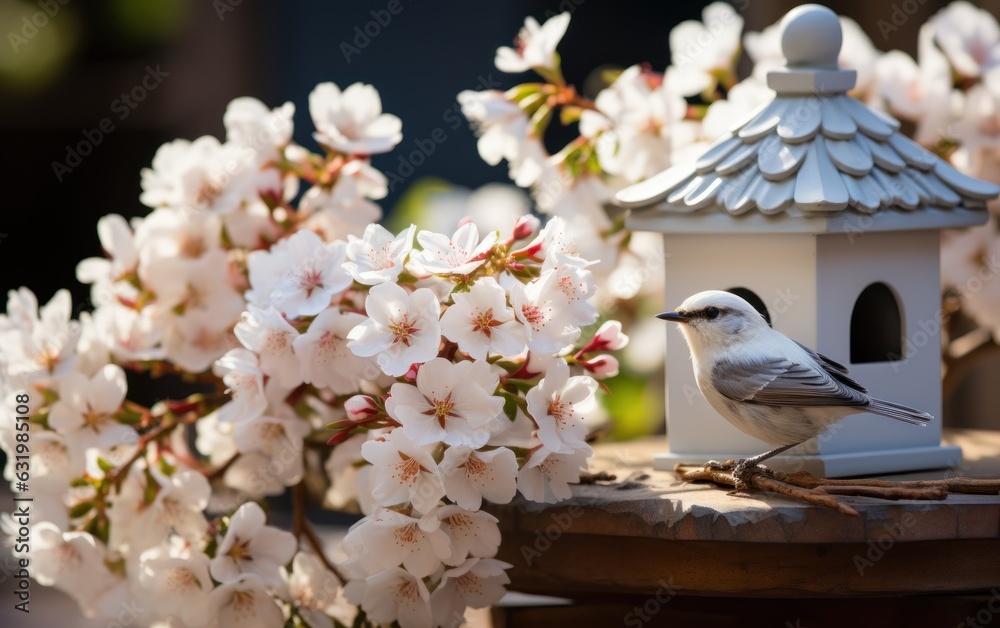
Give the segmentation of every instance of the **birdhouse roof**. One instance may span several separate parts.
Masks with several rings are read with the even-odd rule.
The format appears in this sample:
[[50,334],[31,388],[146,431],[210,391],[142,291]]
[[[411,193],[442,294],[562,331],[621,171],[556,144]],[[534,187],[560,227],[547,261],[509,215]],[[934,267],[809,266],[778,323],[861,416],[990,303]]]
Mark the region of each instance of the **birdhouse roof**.
[[886,230],[961,226],[986,222],[985,203],[1000,194],[998,186],[966,175],[900,133],[900,123],[888,115],[869,108],[846,93],[855,84],[855,72],[836,68],[842,35],[836,15],[824,7],[809,5],[792,10],[783,20],[782,44],[788,67],[768,73],[768,84],[777,96],[716,141],[693,163],[680,164],[616,194],[617,205],[648,209],[629,218],[632,228],[671,231],[745,230],[830,232],[847,231],[863,223],[867,229]]

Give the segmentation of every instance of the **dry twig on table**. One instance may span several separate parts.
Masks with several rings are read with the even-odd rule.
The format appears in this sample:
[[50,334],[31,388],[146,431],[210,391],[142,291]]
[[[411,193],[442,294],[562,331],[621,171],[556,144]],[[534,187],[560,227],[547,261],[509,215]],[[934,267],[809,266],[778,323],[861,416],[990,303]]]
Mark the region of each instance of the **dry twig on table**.
[[[845,514],[857,515],[858,511],[838,500],[835,496],[861,496],[892,500],[906,499],[917,500],[943,500],[950,493],[1000,494],[1000,479],[953,478],[938,480],[901,481],[871,479],[827,479],[803,472],[789,473],[757,467],[751,473],[747,482],[751,488],[784,495],[797,500],[833,509]],[[675,472],[682,481],[689,482],[709,481],[719,485],[735,487],[737,483],[731,469],[680,463],[675,466]]]

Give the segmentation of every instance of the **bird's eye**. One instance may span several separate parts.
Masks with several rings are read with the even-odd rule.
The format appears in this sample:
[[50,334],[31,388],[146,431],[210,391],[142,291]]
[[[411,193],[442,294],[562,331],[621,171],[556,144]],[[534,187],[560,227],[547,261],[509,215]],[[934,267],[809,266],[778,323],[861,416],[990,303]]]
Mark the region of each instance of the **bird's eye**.
[[711,319],[715,319],[719,316],[721,312],[719,308],[713,306],[706,308],[705,313],[706,317],[711,320]]

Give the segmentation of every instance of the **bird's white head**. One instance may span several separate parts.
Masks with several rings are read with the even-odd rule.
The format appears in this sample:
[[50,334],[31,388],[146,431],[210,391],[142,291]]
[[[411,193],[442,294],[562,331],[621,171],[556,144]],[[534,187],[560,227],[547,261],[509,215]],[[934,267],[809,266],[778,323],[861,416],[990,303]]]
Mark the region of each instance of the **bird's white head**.
[[716,290],[711,290],[698,293],[686,299],[676,311],[656,315],[660,319],[678,323],[693,354],[699,356],[704,351],[711,351],[724,348],[742,340],[749,339],[762,330],[769,330],[768,324],[757,310],[744,299],[732,293]]

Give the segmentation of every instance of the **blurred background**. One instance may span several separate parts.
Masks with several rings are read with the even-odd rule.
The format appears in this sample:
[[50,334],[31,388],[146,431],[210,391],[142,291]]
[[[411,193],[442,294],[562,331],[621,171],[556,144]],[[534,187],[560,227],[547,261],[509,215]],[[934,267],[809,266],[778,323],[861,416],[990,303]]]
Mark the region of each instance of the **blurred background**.
[[[455,97],[463,89],[508,88],[524,79],[495,71],[492,60],[497,46],[509,44],[528,14],[543,19],[569,9],[573,23],[560,46],[567,79],[592,97],[599,88],[599,70],[647,62],[658,71],[669,63],[668,33],[680,20],[699,19],[705,0],[685,3],[583,0],[512,0],[478,3],[401,0],[398,14],[385,12],[389,0],[332,3],[315,0],[288,3],[223,0],[0,0],[0,123],[3,140],[4,207],[0,219],[0,290],[29,286],[44,303],[58,288],[69,287],[75,304],[83,303],[89,292],[74,279],[77,261],[100,253],[95,224],[102,214],[142,215],[149,211],[139,203],[139,169],[148,166],[158,146],[171,139],[223,134],[222,115],[229,100],[248,94],[273,107],[290,100],[296,104],[296,141],[312,148],[306,96],[317,83],[331,80],[342,86],[364,80],[381,92],[384,110],[402,118],[404,139],[396,151],[374,157],[373,164],[391,177],[390,195],[380,203],[388,216],[412,190],[432,180],[472,188],[494,181],[507,182],[506,166],[490,167],[476,155],[475,136],[460,113]],[[899,2],[908,16],[886,28],[897,7],[889,2],[829,1],[830,7],[858,21],[878,48],[916,54],[917,28],[946,4],[945,0]],[[993,353],[955,384],[945,421],[953,425],[997,427],[1000,390],[990,384],[1000,368],[1000,357]],[[746,31],[758,31],[773,23],[797,3],[791,0],[735,0],[734,5],[746,20]],[[422,145],[434,148],[411,172],[402,157]],[[1000,13],[1000,0],[975,3]],[[658,392],[646,395],[650,403],[663,404]],[[89,154],[77,154],[81,141]]]

